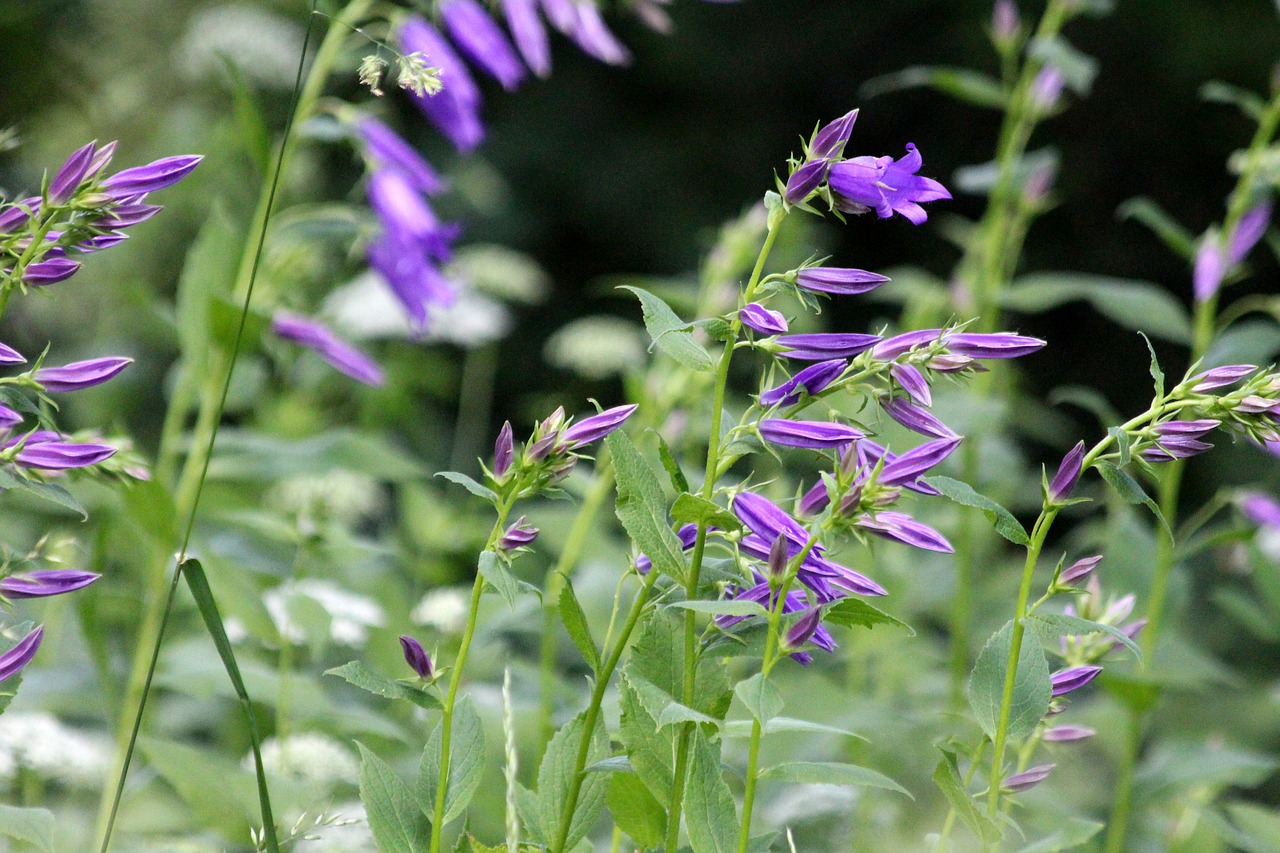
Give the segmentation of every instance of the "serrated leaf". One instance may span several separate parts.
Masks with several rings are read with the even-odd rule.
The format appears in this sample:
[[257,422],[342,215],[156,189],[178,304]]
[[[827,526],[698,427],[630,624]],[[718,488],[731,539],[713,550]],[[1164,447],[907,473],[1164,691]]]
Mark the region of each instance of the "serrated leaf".
[[980,509],[1001,536],[1017,545],[1028,545],[1030,540],[1025,530],[1009,511],[993,500],[976,492],[973,488],[964,482],[941,476],[932,476],[924,480],[951,500],[962,505]]
[[366,810],[368,826],[373,835],[379,853],[417,853],[425,848],[428,835],[427,822],[409,788],[382,759],[357,741],[361,757],[359,780],[361,800]]
[[[585,730],[586,711],[576,716],[553,736],[542,759],[538,773],[539,819],[544,837],[554,843],[559,837],[561,831],[560,820],[567,803],[571,785],[574,780],[574,766]],[[585,837],[598,818],[603,808],[609,776],[597,774],[586,774],[582,781],[568,834],[562,849],[570,849]],[[587,765],[600,761],[609,754],[608,739],[602,720],[597,718],[588,749]]]
[[847,598],[828,608],[822,620],[828,624],[842,625],[848,627],[861,626],[869,629],[878,624],[887,624],[903,628],[908,631],[910,636],[915,636],[916,632],[907,624],[860,599]]
[[[465,696],[456,703],[451,729],[449,778],[442,821],[447,824],[462,814],[479,787],[485,768],[485,740],[481,720],[471,697]],[[417,783],[418,803],[428,819],[432,818],[440,780],[443,742],[442,722],[436,725],[428,739],[420,761]]]
[[0,837],[10,838],[29,844],[45,853],[54,853],[54,841],[55,819],[53,813],[43,808],[27,808],[0,804]]
[[1063,636],[1072,635],[1086,635],[1092,633],[1103,633],[1120,643],[1134,655],[1138,662],[1142,663],[1143,655],[1138,645],[1118,628],[1067,614],[1041,614],[1037,613],[1027,617],[1028,627],[1032,627],[1042,637],[1051,641]]
[[706,615],[744,617],[753,616],[768,617],[768,612],[760,603],[749,600],[728,599],[724,600],[708,600],[676,601],[665,605],[665,609],[676,609],[687,610]]
[[688,722],[718,724],[718,720],[685,705],[675,698],[667,691],[639,675],[631,674],[626,677],[648,715],[654,719],[659,730],[679,723]]
[[689,484],[667,442],[658,432],[652,431],[658,442],[660,459],[669,477],[674,490],[678,493],[686,493],[690,491]]
[[780,690],[762,673],[757,673],[750,678],[740,682],[733,689],[735,694],[756,720],[765,725],[773,718],[780,714],[785,704]]
[[505,561],[494,550],[484,550],[480,555],[478,562],[478,571],[489,585],[505,600],[512,612],[514,612],[516,596],[521,592],[522,587],[518,580],[513,576]]
[[428,691],[400,681],[389,679],[377,673],[360,661],[352,661],[339,667],[326,670],[323,674],[336,676],[359,688],[386,698],[406,700],[425,709],[436,709],[440,707],[439,701]]
[[442,471],[435,475],[462,486],[470,493],[492,503],[496,502],[498,498],[496,493],[478,482],[469,476],[459,472],[451,471]]
[[906,789],[885,775],[871,769],[851,764],[832,762],[788,762],[768,768],[761,773],[759,777],[798,783],[872,787],[895,791],[914,799]]
[[1146,197],[1136,197],[1123,202],[1117,209],[1117,217],[1121,219],[1134,219],[1149,229],[1168,247],[1188,262],[1193,260],[1197,250],[1195,237],[1151,199]]
[[733,797],[721,771],[719,750],[699,729],[691,730],[689,749],[690,759],[684,799],[685,821],[693,853],[731,853],[736,850],[738,819]]
[[624,676],[620,683],[620,706],[621,712],[619,738],[625,749],[632,767],[652,794],[661,802],[669,802],[674,772],[674,756],[676,749],[676,729],[669,728],[659,731],[655,718],[648,714],[635,691],[629,684]]
[[[800,719],[780,716],[775,716],[762,727],[763,734],[794,732],[843,736],[868,741],[866,737],[844,729]],[[753,723],[749,720],[733,720],[725,723],[722,729],[722,737],[750,737]]]
[[590,633],[585,614],[572,587],[571,581],[565,576],[559,599],[558,607],[562,621],[571,639],[593,672],[598,672],[600,665],[599,655]]
[[864,83],[860,90],[861,97],[872,98],[882,94],[909,88],[928,87],[952,96],[959,100],[976,105],[996,109],[1003,109],[1007,103],[1007,94],[1000,82],[985,74],[964,67],[915,66],[877,77]]
[[664,806],[657,801],[636,773],[616,773],[610,778],[606,797],[606,802],[613,816],[615,824],[642,848],[660,847],[666,834],[667,818]]
[[[1006,735],[1017,743],[1030,735],[1049,707],[1052,689],[1047,660],[1039,644],[1024,637],[1020,650]],[[1008,622],[988,640],[978,657],[968,684],[968,697],[976,720],[987,735],[994,741],[998,724],[1014,623]]]
[[[684,672],[684,657],[683,636],[677,632],[672,620],[659,611],[646,618],[632,647],[624,674],[641,678],[655,686],[673,703],[683,696]],[[733,696],[726,668],[710,654],[703,654],[698,661],[693,696],[693,710],[718,720],[723,719]],[[663,706],[655,700],[655,707],[649,709],[656,720]]]
[[684,583],[686,568],[682,544],[672,530],[667,518],[666,504],[656,474],[623,431],[614,431],[605,440],[614,463],[617,494],[616,513],[630,537],[650,559],[654,569],[680,583]]
[[943,749],[943,758],[936,767],[932,778],[944,795],[952,809],[966,826],[976,835],[983,844],[989,844],[997,841],[1002,837],[999,827],[978,808],[964,785],[959,771],[955,753]]
[[1150,282],[1078,273],[1052,272],[1020,277],[1005,293],[1001,301],[1006,308],[1025,313],[1040,313],[1076,300],[1086,300],[1100,313],[1128,328],[1142,331],[1159,338],[1182,344],[1189,343],[1191,332],[1190,320],[1183,305],[1165,289]]
[[742,529],[742,524],[733,513],[702,497],[691,494],[686,491],[678,496],[670,512],[673,521],[677,523],[686,523],[705,524],[709,527],[713,526],[729,532],[735,532]]
[[685,366],[697,370],[710,370],[713,364],[712,358],[694,339],[690,331],[692,324],[684,321],[659,297],[641,288],[625,285],[620,287],[637,295],[641,303],[644,323],[654,345]]

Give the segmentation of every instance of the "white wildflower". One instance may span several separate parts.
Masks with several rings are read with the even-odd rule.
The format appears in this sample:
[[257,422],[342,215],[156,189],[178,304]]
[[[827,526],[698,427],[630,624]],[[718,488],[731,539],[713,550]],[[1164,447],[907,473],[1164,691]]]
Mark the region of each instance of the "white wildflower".
[[[262,743],[261,752],[264,766],[269,774],[289,777],[305,783],[322,783],[355,782],[359,772],[358,762],[350,751],[338,740],[319,732],[301,732],[285,736],[283,740],[272,737]],[[245,769],[252,770],[255,764],[251,751],[241,762]]]
[[336,805],[331,811],[331,816],[311,830],[292,849],[297,853],[367,853],[377,848],[368,824],[365,809],[358,801]]
[[186,31],[175,48],[176,64],[193,80],[225,73],[225,64],[228,60],[239,70],[259,84],[281,88],[293,86],[297,69],[297,56],[301,48],[302,32],[294,23],[285,18],[245,3],[231,3],[199,10],[190,17]]
[[602,379],[614,374],[624,373],[645,363],[647,337],[642,328],[633,322],[610,316],[593,316],[572,321],[553,334],[546,343],[544,353],[550,363],[591,379]]
[[91,787],[99,784],[108,764],[111,752],[110,740],[104,736],[78,730],[65,725],[52,715],[44,712],[11,712],[0,716],[0,776],[11,775],[14,766],[27,769],[44,778],[72,787]]
[[301,643],[308,640],[302,626],[290,619],[290,601],[297,596],[310,598],[324,608],[330,618],[330,638],[337,643],[350,646],[362,646],[367,640],[369,627],[383,625],[384,614],[380,606],[372,599],[352,592],[331,581],[320,579],[305,579],[298,581],[287,581],[263,594],[263,602],[282,637],[293,643]]
[[469,608],[470,589],[462,587],[445,587],[428,592],[411,612],[411,618],[418,624],[435,628],[444,633],[460,633],[464,627]]

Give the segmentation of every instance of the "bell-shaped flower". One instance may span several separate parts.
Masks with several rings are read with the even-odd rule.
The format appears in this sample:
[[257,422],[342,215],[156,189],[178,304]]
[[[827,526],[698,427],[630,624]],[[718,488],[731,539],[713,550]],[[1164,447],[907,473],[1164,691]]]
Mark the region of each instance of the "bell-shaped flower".
[[949,334],[946,338],[946,345],[949,352],[968,357],[984,359],[1006,359],[1020,357],[1037,351],[1047,345],[1044,340],[1007,332],[995,333],[969,333],[960,332]]
[[143,195],[175,184],[188,175],[201,161],[204,157],[196,155],[179,155],[160,159],[143,166],[126,169],[111,176],[103,181],[103,189],[110,196],[120,199]]
[[857,295],[869,292],[890,281],[889,277],[863,270],[850,268],[810,267],[799,270],[795,277],[795,284],[806,290],[841,295]]
[[1060,503],[1068,498],[1076,486],[1081,475],[1085,448],[1083,441],[1080,441],[1064,456],[1053,479],[1048,488],[1048,498],[1050,503]]
[[859,527],[879,536],[919,548],[944,553],[954,553],[954,548],[941,533],[904,513],[885,510],[861,517],[854,523]]
[[571,425],[563,432],[563,440],[571,450],[596,441],[606,436],[621,426],[638,407],[637,403],[612,408]]
[[415,189],[427,195],[434,195],[444,190],[445,183],[438,173],[413,147],[386,124],[370,116],[364,116],[357,121],[356,128],[369,158],[374,161],[376,167],[397,171]]
[[925,443],[902,454],[882,468],[878,482],[886,486],[903,485],[915,479],[941,462],[951,454],[963,440],[959,435]]
[[826,178],[830,164],[829,160],[824,158],[806,162],[794,171],[789,177],[785,186],[783,197],[786,202],[793,205],[802,203],[812,195],[821,185]]
[[1205,371],[1193,377],[1191,381],[1195,383],[1192,387],[1192,391],[1200,393],[1228,386],[1251,374],[1257,370],[1256,365],[1244,364],[1222,366]]
[[23,273],[23,282],[30,286],[45,286],[66,280],[76,273],[81,267],[81,263],[66,258],[54,257],[46,260],[38,261],[27,266]]
[[757,303],[750,303],[739,311],[739,317],[743,325],[763,335],[774,335],[785,334],[788,330],[788,325],[783,315],[779,312],[768,309]]
[[927,407],[932,405],[931,390],[928,382],[918,368],[910,363],[895,363],[890,366],[890,375],[900,388],[918,405]]
[[1098,666],[1080,666],[1058,671],[1051,675],[1052,696],[1057,697],[1081,688],[1091,682],[1103,669]]
[[902,426],[922,435],[933,438],[954,438],[957,434],[929,411],[902,398],[880,397],[881,408]]
[[442,22],[457,47],[472,62],[501,83],[507,91],[514,90],[524,79],[526,72],[507,37],[482,6],[474,0],[446,0],[439,7]]
[[535,527],[526,523],[525,517],[521,516],[517,521],[508,527],[499,541],[498,548],[504,551],[512,551],[532,544],[536,539],[540,531]]
[[1047,764],[1033,767],[1025,771],[1010,776],[1003,780],[1000,787],[1004,792],[1016,793],[1025,791],[1043,782],[1050,774],[1056,764]]
[[51,204],[62,205],[73,197],[87,174],[95,153],[96,142],[91,142],[71,154],[50,182],[48,189],[48,197]]
[[840,158],[849,139],[858,115],[858,110],[854,109],[821,128],[815,135],[809,147],[808,155],[811,159],[826,158]]
[[401,635],[399,638],[405,659],[408,664],[421,679],[432,680],[434,669],[430,657],[417,639],[407,635]]
[[551,55],[549,38],[538,13],[536,0],[502,0],[501,4],[507,24],[516,46],[528,67],[538,76],[544,78],[548,77],[551,71]]
[[410,95],[415,104],[458,150],[464,153],[474,150],[484,138],[485,132],[480,120],[481,95],[478,88],[464,64],[441,34],[423,18],[415,15],[408,18],[398,31],[398,43],[405,54],[418,52],[428,56],[433,65],[441,69],[441,78],[445,82],[441,91],[434,95]]
[[762,438],[773,443],[786,446],[817,449],[838,448],[843,447],[863,437],[863,433],[846,425],[829,422],[807,421],[794,421],[783,419],[762,419],[758,425],[759,433]]
[[776,343],[785,349],[778,354],[790,359],[814,361],[823,361],[838,358],[850,358],[870,348],[880,340],[879,336],[855,333],[811,333],[807,334],[784,335],[777,338]]
[[502,480],[511,468],[514,456],[514,448],[513,431],[510,422],[506,421],[500,431],[495,443],[493,474],[496,479]]
[[816,395],[839,377],[849,364],[841,359],[816,363],[802,370],[781,385],[761,393],[759,399],[763,406],[790,406],[800,401],[802,394]]
[[942,199],[950,199],[951,195],[941,183],[917,175],[923,161],[915,145],[908,143],[906,155],[895,161],[890,158],[859,157],[832,165],[828,177],[828,184],[836,196],[837,206],[842,210],[855,213],[867,208],[875,209],[879,218],[889,218],[895,213],[901,214],[914,224],[919,225],[927,220],[927,214],[921,204]]
[[385,373],[375,361],[361,351],[340,338],[330,329],[317,321],[287,311],[279,311],[272,318],[271,330],[279,337],[301,345],[313,351],[338,371],[366,385],[379,386],[385,382]]
[[6,366],[11,365],[21,364],[26,362],[26,358],[13,348],[0,342],[0,365]]
[[[117,448],[93,443],[73,443],[54,440],[35,441],[30,438],[14,456],[14,461],[25,467],[50,470],[61,470],[84,467],[100,463],[115,454]],[[10,447],[17,444],[17,440],[8,443]]]

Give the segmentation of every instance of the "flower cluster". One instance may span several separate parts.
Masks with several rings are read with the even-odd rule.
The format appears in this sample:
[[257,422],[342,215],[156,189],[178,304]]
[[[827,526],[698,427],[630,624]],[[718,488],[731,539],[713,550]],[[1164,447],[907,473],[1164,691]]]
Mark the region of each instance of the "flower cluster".
[[[505,422],[496,441],[492,468],[486,471],[489,478],[500,490],[517,498],[531,496],[551,487],[565,478],[577,463],[581,450],[619,428],[636,409],[637,405],[625,405],[606,410],[577,422],[567,419],[562,406],[538,424],[520,452],[516,453],[512,428],[509,422]],[[525,524],[523,517],[507,530],[501,540],[502,550],[509,551],[530,544],[537,535],[537,530]]]
[[[17,560],[7,555],[0,567],[0,603],[8,607],[12,601],[44,598],[72,592],[88,586],[101,576],[84,570],[56,568],[29,568],[34,565],[55,565],[62,560],[47,540],[42,540],[31,553]],[[35,656],[43,637],[43,626],[30,627],[30,622],[18,629],[24,633],[16,642],[0,633],[0,641],[9,647],[0,656],[0,682],[18,674]]]

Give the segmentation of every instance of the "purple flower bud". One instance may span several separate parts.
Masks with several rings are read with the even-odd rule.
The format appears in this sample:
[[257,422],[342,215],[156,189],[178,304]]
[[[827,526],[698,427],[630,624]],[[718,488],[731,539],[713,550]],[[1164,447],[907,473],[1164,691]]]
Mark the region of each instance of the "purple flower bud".
[[915,479],[941,462],[957,448],[963,439],[959,435],[925,443],[902,454],[882,468],[878,482],[882,485],[888,486],[905,484]]
[[1266,495],[1254,492],[1255,493],[1245,493],[1239,500],[1239,505],[1242,512],[1249,521],[1258,526],[1272,528],[1280,528],[1280,502]]
[[61,205],[73,197],[87,173],[95,152],[95,142],[91,142],[77,150],[68,158],[50,183],[48,193],[50,204]]
[[821,622],[822,611],[821,607],[808,607],[802,615],[786,632],[783,638],[782,645],[784,650],[798,649],[806,644],[814,635]]
[[819,187],[826,178],[830,161],[825,158],[807,161],[790,175],[787,181],[783,197],[787,203],[793,205],[802,203]]
[[528,67],[539,77],[546,78],[551,72],[551,62],[550,43],[546,31],[538,14],[535,0],[502,0],[502,6],[509,29],[513,37],[515,44]]
[[1057,697],[1081,688],[1091,682],[1103,669],[1098,666],[1080,666],[1059,671],[1051,675],[1052,696]]
[[849,139],[858,115],[858,110],[854,109],[823,127],[816,134],[810,147],[809,154],[810,159],[827,158],[840,158]]
[[97,580],[101,576],[94,573],[76,570],[42,570],[24,574],[12,575],[0,580],[0,595],[10,599],[21,599],[52,596],[70,592],[83,588]]
[[[1145,628],[1148,623],[1148,619],[1144,617],[1122,626],[1120,630],[1131,640],[1135,640],[1138,634]],[[1110,645],[1112,650],[1119,649],[1123,644],[1117,640]]]
[[54,257],[46,260],[30,264],[23,273],[23,282],[31,286],[45,286],[63,281],[75,274],[81,267],[81,263],[64,258]]
[[1017,358],[1037,351],[1045,346],[1046,342],[1040,339],[1004,332],[991,334],[971,333],[955,333],[947,336],[947,349],[952,353],[974,358],[993,359]]
[[117,147],[117,141],[112,141],[97,149],[87,170],[86,177],[91,178],[96,177],[112,160]]
[[499,549],[506,551],[511,551],[532,544],[536,539],[539,533],[538,529],[526,523],[525,517],[521,516],[515,523],[509,526],[499,541]]
[[0,214],[0,234],[10,233],[13,229],[27,222],[31,215],[38,213],[42,200],[38,197],[31,197],[12,204],[4,205]]
[[814,364],[800,371],[793,377],[781,385],[763,392],[759,397],[761,404],[768,406],[789,406],[799,402],[803,393],[810,395],[815,395],[824,389],[840,376],[848,366],[846,361],[837,359]]
[[901,512],[893,511],[881,511],[874,514],[861,517],[855,523],[859,527],[884,538],[900,542],[917,548],[944,553],[953,553],[954,549],[944,536],[934,529]]
[[1196,302],[1206,302],[1218,292],[1226,271],[1226,265],[1216,232],[1210,232],[1202,238],[1197,251],[1193,271],[1193,293]]
[[186,177],[202,160],[202,156],[194,155],[179,155],[160,159],[149,164],[124,170],[109,177],[103,182],[103,189],[113,198],[121,199],[144,194],[171,186]]
[[638,403],[612,408],[567,427],[562,435],[570,450],[591,443],[603,438],[621,426],[638,407]]
[[1110,604],[1097,621],[1107,624],[1116,624],[1127,618],[1133,611],[1136,601],[1136,596],[1132,593],[1124,596]]
[[739,311],[739,317],[743,325],[763,335],[774,335],[783,334],[788,331],[788,325],[783,315],[779,312],[768,309],[757,303],[750,303]]
[[987,368],[969,357],[945,353],[941,353],[930,358],[926,365],[932,370],[941,373],[956,373],[968,370],[976,372],[986,372]]
[[402,634],[399,638],[406,661],[419,677],[425,680],[430,680],[433,676],[433,667],[429,656],[420,643],[413,637]]
[[578,14],[578,4],[572,0],[541,0],[541,7],[547,18],[558,31],[565,34],[571,33],[577,28]]
[[1153,428],[1154,432],[1161,436],[1182,436],[1198,438],[1222,425],[1220,421],[1213,419],[1199,419],[1190,421],[1170,421],[1158,424]]
[[97,385],[107,381],[119,373],[128,365],[132,363],[133,359],[121,357],[106,357],[71,363],[60,367],[38,369],[33,377],[35,381],[42,385],[45,391],[55,393],[73,391]]
[[7,406],[0,405],[0,429],[7,429],[21,423],[24,419],[22,415]]
[[1192,457],[1213,448],[1212,444],[1193,438],[1183,436],[1174,435],[1163,437],[1155,444],[1141,450],[1138,455],[1146,461],[1157,463]]
[[928,411],[901,398],[880,397],[880,404],[882,409],[901,425],[919,434],[934,438],[951,438],[958,435]]
[[945,330],[941,329],[923,329],[903,333],[884,340],[874,346],[873,355],[876,359],[887,361],[892,360],[918,347],[922,347],[943,341],[946,337]]
[[444,26],[461,52],[476,65],[500,82],[507,91],[515,90],[525,76],[525,70],[506,36],[481,5],[473,0],[448,0],[439,7]]
[[0,365],[12,365],[25,363],[26,359],[22,355],[12,348],[0,342]]
[[94,223],[98,228],[113,229],[128,227],[139,224],[152,218],[162,210],[164,206],[139,203],[117,205],[111,208],[108,214],[100,218]]
[[1103,558],[1100,554],[1078,560],[1060,573],[1057,582],[1060,587],[1068,587],[1090,575]]
[[1076,742],[1087,739],[1096,735],[1096,731],[1087,727],[1075,725],[1066,725],[1047,729],[1042,736],[1043,741],[1065,743]]
[[1076,486],[1081,475],[1085,448],[1083,441],[1076,444],[1066,455],[1061,462],[1048,490],[1049,503],[1060,503],[1068,498]]
[[789,554],[788,542],[785,536],[779,535],[774,541],[770,548],[767,564],[770,577],[777,579],[785,577],[787,569]]
[[875,289],[891,279],[882,275],[858,269],[844,268],[810,267],[800,270],[796,277],[796,283],[799,287],[813,291],[842,295],[856,295],[865,293]]
[[76,244],[78,250],[86,253],[90,253],[106,249],[119,244],[128,239],[128,235],[118,231],[114,231],[105,234],[95,235]]
[[[682,546],[682,550],[686,551],[692,548],[696,542],[697,532],[697,524],[687,523],[680,527],[676,535]],[[639,574],[647,574],[652,568],[651,560],[646,554],[640,553],[634,563]],[[715,529],[709,527],[708,530]]]
[[514,450],[513,431],[510,422],[506,421],[500,431],[495,444],[493,473],[495,478],[501,480],[510,469],[514,456]]
[[1016,35],[1019,25],[1019,14],[1016,6],[1012,0],[997,0],[993,7],[992,22],[992,32],[996,39],[1002,41],[1007,41]]
[[445,188],[445,183],[436,171],[414,148],[387,125],[372,117],[366,116],[359,119],[356,125],[359,135],[365,144],[367,153],[378,167],[395,170],[417,190],[428,195],[439,193]]
[[801,497],[797,509],[797,514],[806,517],[811,517],[816,515],[824,509],[829,503],[829,497],[825,481],[819,480],[812,488]]
[[341,339],[327,327],[316,321],[290,312],[278,311],[272,319],[272,331],[279,337],[301,345],[313,351],[338,371],[366,385],[381,386],[385,381],[385,373],[378,364],[362,352]]
[[1203,392],[1228,386],[1232,384],[1257,370],[1255,365],[1240,364],[1222,366],[1205,371],[1193,377],[1191,381],[1196,383],[1191,389],[1196,392]]
[[110,446],[88,443],[70,443],[51,440],[35,442],[29,439],[27,444],[16,454],[15,461],[21,465],[37,469],[60,470],[90,466],[101,462],[115,454],[116,449]]
[[1060,99],[1065,83],[1065,79],[1061,71],[1053,65],[1046,65],[1041,69],[1032,83],[1031,90],[1031,101],[1040,111],[1049,111],[1056,107]]
[[629,64],[631,60],[631,53],[608,28],[604,21],[599,7],[593,2],[577,3],[577,20],[575,28],[569,33],[570,38],[587,54],[604,63],[621,66]]
[[1272,210],[1271,202],[1264,202],[1254,207],[1242,217],[1231,238],[1227,251],[1227,266],[1233,267],[1239,264],[1264,235],[1269,226]]
[[759,433],[762,438],[779,445],[803,448],[822,449],[842,447],[864,437],[863,433],[845,425],[829,422],[807,421],[792,421],[784,419],[762,419],[758,425]]
[[421,17],[412,15],[403,24],[398,34],[399,45],[404,53],[422,52],[434,66],[439,67],[445,84],[439,93],[429,96],[410,95],[415,104],[460,152],[470,152],[482,141],[485,133],[479,117],[481,98],[479,90],[464,64],[441,34]]
[[927,220],[927,214],[921,204],[942,199],[950,199],[951,195],[942,184],[934,180],[916,175],[923,162],[915,144],[906,145],[907,154],[895,161],[890,158],[856,158],[838,163],[831,167],[828,177],[828,185],[835,194],[838,208],[856,213],[864,208],[875,209],[879,218],[889,218],[895,213],[902,215],[914,224],[919,225]]
[[890,375],[899,386],[917,403],[922,406],[931,406],[931,388],[923,375],[914,365],[903,363],[893,363],[890,368]]
[[1050,774],[1056,764],[1047,764],[1033,767],[1025,771],[1007,777],[1001,784],[1001,790],[1011,793],[1022,792],[1034,787],[1044,781]]
[[20,641],[10,650],[0,656],[0,682],[4,681],[21,671],[33,658],[41,642],[44,628],[40,625]]
[[817,333],[809,334],[783,335],[775,342],[788,349],[780,354],[787,358],[812,361],[822,361],[838,358],[849,358],[862,352],[876,344],[881,339],[874,335],[851,333]]
[[[804,546],[810,538],[808,532],[782,509],[765,498],[750,492],[743,492],[734,497],[732,507],[733,511],[748,528],[763,541],[765,549],[780,535],[785,535],[790,542],[799,548]],[[767,549],[764,556],[767,560]]]

